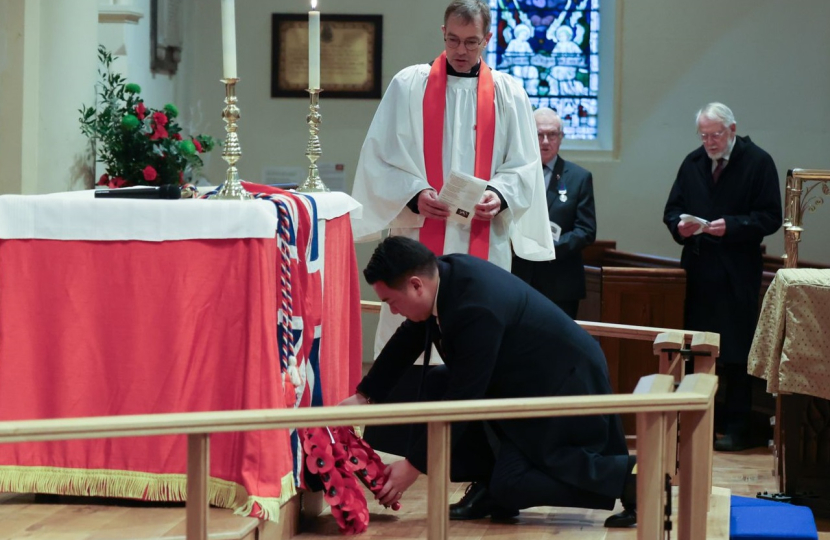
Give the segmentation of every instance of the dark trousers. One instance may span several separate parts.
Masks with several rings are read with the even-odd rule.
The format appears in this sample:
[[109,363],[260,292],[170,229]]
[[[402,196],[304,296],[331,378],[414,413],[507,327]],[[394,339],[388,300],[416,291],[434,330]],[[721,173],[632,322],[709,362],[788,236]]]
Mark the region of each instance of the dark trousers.
[[752,397],[751,393],[752,385],[752,378],[747,372],[747,366],[743,364],[725,364],[717,367],[721,383],[725,385],[724,396],[725,400],[720,420],[726,434],[735,435],[749,435]]
[[[606,496],[579,488],[556,479],[537,467],[517,445],[500,429],[498,421],[490,422],[470,422],[463,425],[459,423],[453,425],[452,430],[463,429],[461,436],[452,448],[450,480],[457,482],[469,481],[486,483],[492,497],[503,507],[516,510],[537,506],[560,506],[596,509],[610,509],[613,505]],[[444,394],[448,380],[447,367],[437,366],[431,369],[427,377],[423,395],[425,400],[437,400]]]

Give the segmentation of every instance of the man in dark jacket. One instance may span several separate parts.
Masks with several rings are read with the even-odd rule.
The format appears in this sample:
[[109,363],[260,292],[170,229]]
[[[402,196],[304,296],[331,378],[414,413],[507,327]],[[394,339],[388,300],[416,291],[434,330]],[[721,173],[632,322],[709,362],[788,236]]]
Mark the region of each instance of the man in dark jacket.
[[715,450],[736,451],[751,447],[749,425],[751,406],[751,379],[747,372],[747,358],[757,321],[762,270],[761,243],[764,237],[777,231],[782,223],[782,207],[776,166],[771,156],[746,137],[736,136],[736,124],[732,110],[720,103],[710,103],[697,113],[697,130],[704,144],[688,155],[681,165],[665,207],[664,221],[675,240],[683,246],[681,263],[687,274],[685,317],[687,329],[720,333],[721,339],[718,366],[725,391],[725,410],[717,412],[725,423],[725,436],[716,442]]
[[[381,401],[429,342],[436,344],[445,364],[430,371],[420,395],[427,400],[450,400],[608,394],[611,390],[605,358],[596,341],[540,293],[510,273],[490,263],[462,253],[437,257],[418,241],[394,235],[384,240],[377,248],[363,274],[381,300],[407,319],[391,338],[357,388],[357,393],[343,402],[350,405]],[[473,481],[464,498],[449,509],[451,519],[515,516],[522,507],[557,506],[612,509],[619,497],[627,510],[608,519],[607,526],[626,526],[636,523],[634,459],[629,457],[618,415],[564,418],[545,418],[458,423],[453,426],[451,476],[454,481]],[[388,466],[388,479],[378,498],[382,504],[395,503],[420,474],[426,472],[426,431],[418,429],[410,439],[404,459]]]
[[589,171],[559,156],[559,149],[564,135],[561,118],[551,108],[539,108],[534,113],[546,188],[546,202],[550,221],[561,229],[559,238],[554,239],[556,259],[548,261],[529,261],[514,255],[511,271],[548,297],[572,318],[576,319],[580,300],[586,296],[585,273],[581,251],[594,242],[596,235],[596,219],[592,175]]

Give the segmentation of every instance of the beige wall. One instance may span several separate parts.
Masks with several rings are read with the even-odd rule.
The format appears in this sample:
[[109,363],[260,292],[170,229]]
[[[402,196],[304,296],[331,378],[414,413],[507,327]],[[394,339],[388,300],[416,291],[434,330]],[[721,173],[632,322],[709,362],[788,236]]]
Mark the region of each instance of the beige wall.
[[81,187],[87,170],[86,140],[77,127],[78,107],[94,100],[95,56],[97,13],[97,0],[77,0],[71,3],[54,0],[0,0],[0,117],[3,121],[0,155],[0,193],[39,193],[66,190]]
[[[563,156],[594,171],[599,238],[618,240],[619,249],[678,257],[680,250],[662,224],[662,209],[682,158],[700,143],[695,137],[694,112],[708,101],[723,101],[735,110],[740,135],[748,135],[775,158],[783,186],[786,169],[796,167],[830,169],[830,133],[827,128],[830,84],[830,35],[825,28],[830,16],[830,3],[823,0],[778,1],[774,0],[734,0],[730,2],[689,2],[678,0],[627,0],[621,6],[619,121],[620,143],[617,160],[590,159],[587,154],[563,150]],[[244,176],[257,180],[264,165],[307,165],[304,152],[307,135],[304,120],[308,104],[302,99],[273,99],[269,98],[271,12],[306,11],[306,3],[297,0],[276,5],[263,2],[237,2],[241,121],[240,132],[244,155],[239,167]],[[322,12],[380,14],[384,15],[383,86],[403,66],[432,59],[441,49],[440,23],[446,0],[422,0],[417,7],[401,0],[321,1]],[[218,118],[222,97],[218,7],[200,1],[188,37],[192,98],[214,113],[215,134],[222,134]],[[351,180],[360,146],[377,104],[373,101],[328,99],[322,94],[323,161],[344,162]],[[830,263],[830,208],[806,217],[806,231],[801,247],[801,259]],[[783,253],[783,236],[780,232],[766,241],[770,254]],[[365,317],[365,344],[369,350],[375,322]],[[373,246],[358,246],[359,265],[365,264]],[[211,175],[221,178],[221,160],[213,159]],[[364,285],[364,298],[372,298],[372,291]]]
[[[729,104],[736,114],[739,134],[748,135],[775,158],[782,184],[786,169],[796,167],[830,169],[830,134],[828,130],[830,75],[830,32],[826,32],[830,3],[825,0],[733,0],[729,2],[688,2],[680,0],[626,0],[618,9],[621,19],[618,112],[620,136],[618,158],[603,160],[565,149],[562,155],[594,171],[599,237],[617,239],[620,249],[678,257],[679,251],[661,222],[663,205],[680,162],[697,145],[692,116],[703,103],[716,100]],[[240,129],[243,157],[239,164],[243,178],[259,181],[263,167],[276,165],[305,166],[307,100],[294,98],[271,99],[270,92],[272,12],[306,12],[306,0],[237,0]],[[180,73],[174,78],[149,75],[149,0],[136,0],[133,5],[145,10],[145,17],[125,42],[130,50],[129,77],[145,87],[145,98],[156,108],[171,100],[179,105],[185,125],[223,137],[219,1],[185,0],[185,42]],[[432,59],[441,49],[440,23],[446,0],[320,0],[323,13],[381,14],[384,18],[383,87],[401,67]],[[19,0],[0,0],[4,22],[0,23],[0,110],[18,133],[3,133],[0,157],[6,163],[10,152],[18,156],[26,135],[12,109],[27,105],[22,96],[30,96],[19,56],[24,36],[14,32],[13,20],[22,20]],[[350,182],[361,145],[378,101],[327,98],[324,92],[321,99],[323,162],[344,162]],[[806,231],[801,247],[801,259],[830,263],[830,209],[823,208],[805,219]],[[80,106],[79,89],[72,90],[77,96],[60,104],[68,113],[59,116],[67,135],[78,130],[74,112]],[[19,172],[27,161],[0,164],[17,179],[3,178],[0,189],[22,185]],[[53,37],[41,36],[37,43],[39,56],[57,62],[61,55],[43,50],[60,46]],[[223,177],[224,163],[215,151],[205,172],[215,183]],[[47,64],[27,80],[66,81]],[[767,240],[769,253],[783,252],[782,232]],[[58,14],[57,0],[23,0]],[[365,264],[372,246],[358,246],[359,265]],[[67,171],[73,166],[68,157],[48,156]],[[89,0],[74,4],[92,12]],[[90,63],[83,60],[84,77]],[[366,334],[372,336],[370,320]]]
[[[603,161],[573,151],[562,154],[594,171],[600,238],[615,238],[625,250],[677,256],[680,252],[661,223],[663,205],[680,162],[696,145],[693,115],[702,104],[719,99],[731,106],[737,116],[739,134],[748,135],[775,157],[782,183],[787,167],[830,168],[830,135],[827,128],[830,81],[830,36],[824,25],[830,18],[830,3],[820,0],[785,2],[770,0],[741,0],[710,4],[660,0],[630,0],[622,4],[621,71],[619,158]],[[307,166],[305,155],[307,101],[295,98],[270,99],[271,12],[303,12],[307,3],[297,0],[276,6],[267,2],[237,1],[241,120],[240,134],[244,156],[240,164],[242,175],[257,181],[263,167],[271,165]],[[409,64],[429,60],[440,51],[440,26],[445,0],[423,0],[415,11],[400,1],[360,0],[329,0],[320,6],[324,12],[380,14],[384,16],[383,79],[384,88],[396,71]],[[184,90],[192,106],[201,107],[215,135],[223,135],[219,112],[222,106],[220,23],[217,3],[191,1],[185,60],[190,85]],[[345,163],[350,181],[354,171],[360,146],[377,104],[374,100],[329,99],[322,93],[322,161]],[[830,211],[807,216],[808,231],[802,244],[802,258],[830,263],[830,241],[818,237],[819,230],[830,230]],[[783,252],[782,234],[767,240],[770,253]],[[214,159],[208,172],[212,178],[221,178],[223,161]]]

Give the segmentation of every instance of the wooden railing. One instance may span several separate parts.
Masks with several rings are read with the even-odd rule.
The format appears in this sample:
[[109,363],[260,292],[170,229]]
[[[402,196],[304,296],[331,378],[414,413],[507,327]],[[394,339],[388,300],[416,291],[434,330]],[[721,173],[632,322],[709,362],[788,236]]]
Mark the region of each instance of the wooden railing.
[[0,422],[0,444],[19,442],[188,434],[187,507],[187,540],[207,540],[209,456],[209,436],[213,433],[344,425],[373,425],[423,423],[428,424],[428,539],[445,540],[448,535],[448,500],[451,423],[459,421],[636,413],[640,435],[637,442],[638,464],[637,484],[638,522],[637,539],[656,539],[662,535],[665,499],[666,449],[673,444],[667,437],[667,424],[679,411],[683,429],[680,446],[680,499],[678,535],[679,540],[705,539],[709,495],[711,491],[711,467],[714,396],[718,380],[712,374],[688,375],[673,394],[674,378],[667,375],[653,375],[642,379],[634,394],[511,399],[309,408],[305,409],[210,412]]
[[[715,361],[719,354],[719,335],[715,333],[617,324],[588,321],[574,321],[594,337],[606,337],[650,341],[654,343],[654,354],[660,356],[660,365],[666,367],[665,371],[661,368],[659,373],[674,373],[678,382],[683,376],[683,365],[679,360],[683,352],[702,358],[695,363],[695,373],[715,373]],[[361,312],[380,314],[381,302],[361,300]],[[667,370],[672,366],[672,371]]]

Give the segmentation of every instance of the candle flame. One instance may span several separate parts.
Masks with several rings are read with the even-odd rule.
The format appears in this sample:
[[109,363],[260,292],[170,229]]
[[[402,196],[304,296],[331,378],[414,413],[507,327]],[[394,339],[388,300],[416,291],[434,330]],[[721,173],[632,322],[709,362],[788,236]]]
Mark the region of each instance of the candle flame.
[[317,0],[311,0],[311,8],[312,10],[316,9],[317,4]]

